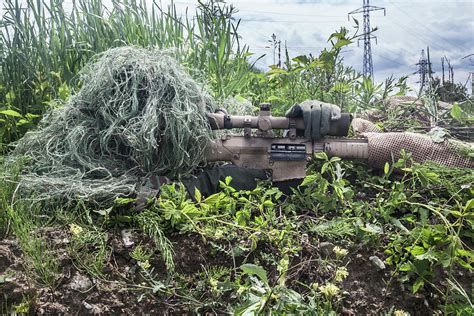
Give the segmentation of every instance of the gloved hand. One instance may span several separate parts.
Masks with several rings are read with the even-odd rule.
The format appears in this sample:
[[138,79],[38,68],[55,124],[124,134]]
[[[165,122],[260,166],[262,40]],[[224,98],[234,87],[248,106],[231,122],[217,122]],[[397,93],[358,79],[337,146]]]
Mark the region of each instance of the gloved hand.
[[302,117],[304,121],[305,126],[304,137],[312,139],[319,139],[327,135],[330,129],[330,122],[333,120],[337,120],[341,118],[341,109],[335,105],[315,100],[307,100],[299,104],[296,104],[287,111],[285,115],[289,118],[297,118]]

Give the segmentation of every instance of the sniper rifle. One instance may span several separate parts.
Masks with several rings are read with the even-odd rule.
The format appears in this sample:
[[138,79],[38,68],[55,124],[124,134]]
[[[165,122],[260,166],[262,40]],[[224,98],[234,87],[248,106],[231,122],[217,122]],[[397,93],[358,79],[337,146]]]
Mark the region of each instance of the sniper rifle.
[[[238,128],[243,129],[243,135],[224,135],[210,144],[206,149],[206,157],[208,162],[226,161],[245,168],[269,169],[272,173],[272,181],[276,182],[294,179],[304,178],[306,174],[306,165],[316,152],[324,152],[329,156],[336,156],[351,159],[368,159],[368,144],[367,139],[356,139],[346,138],[352,117],[347,113],[342,113],[341,118],[331,122],[329,136],[319,140],[314,140],[302,137],[301,131],[304,130],[304,123],[302,118],[275,117],[271,115],[270,104],[264,102],[260,107],[259,116],[240,116],[228,115],[223,109],[207,115],[212,129],[217,130]],[[283,136],[276,136],[275,129],[285,129]],[[253,134],[252,129],[257,129]]]

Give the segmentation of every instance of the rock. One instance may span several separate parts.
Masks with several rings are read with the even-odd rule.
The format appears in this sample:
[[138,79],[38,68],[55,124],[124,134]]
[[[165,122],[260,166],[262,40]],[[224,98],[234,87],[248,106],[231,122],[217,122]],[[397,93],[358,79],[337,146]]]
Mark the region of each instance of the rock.
[[375,266],[379,269],[377,270],[382,270],[386,269],[386,267],[384,263],[379,257],[375,256],[370,256],[369,259],[373,264]]
[[333,250],[335,246],[330,242],[321,242],[319,245],[319,249],[323,255],[328,256],[330,256],[333,252]]
[[132,236],[131,231],[129,230],[122,230],[121,233],[123,243],[125,247],[130,247],[134,245],[134,243],[131,238]]
[[100,308],[97,304],[90,304],[85,301],[83,301],[83,306],[92,314],[103,314],[104,310]]
[[85,301],[83,301],[83,305],[86,309],[90,310],[94,307],[93,306]]
[[92,283],[90,279],[86,276],[80,274],[76,274],[72,279],[69,285],[69,287],[73,290],[79,291],[80,292],[84,292],[88,290],[92,287]]

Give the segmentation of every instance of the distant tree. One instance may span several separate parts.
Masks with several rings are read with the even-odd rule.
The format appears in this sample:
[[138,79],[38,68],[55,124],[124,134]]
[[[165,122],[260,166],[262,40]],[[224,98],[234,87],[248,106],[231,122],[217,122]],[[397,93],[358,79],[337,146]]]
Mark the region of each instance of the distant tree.
[[450,103],[454,102],[463,101],[468,98],[467,89],[465,86],[460,83],[454,83],[450,81],[444,81],[441,85],[441,79],[437,77],[433,79],[432,84],[436,93],[439,97],[441,101]]

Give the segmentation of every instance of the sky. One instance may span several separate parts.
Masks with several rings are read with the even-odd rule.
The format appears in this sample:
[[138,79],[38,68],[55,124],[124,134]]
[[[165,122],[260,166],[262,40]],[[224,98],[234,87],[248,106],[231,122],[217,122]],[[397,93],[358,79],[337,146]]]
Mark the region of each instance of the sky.
[[[408,82],[416,88],[420,76],[411,74],[418,70],[416,64],[420,59],[422,50],[429,46],[434,76],[441,76],[441,58],[446,55],[454,69],[454,78],[456,82],[467,83],[470,92],[470,72],[474,70],[474,56],[462,58],[474,53],[474,1],[446,0],[371,0],[370,5],[386,8],[386,17],[383,11],[370,12],[371,27],[379,28],[374,34],[378,42],[372,41],[372,53],[375,81],[382,81],[392,74],[397,77],[410,74]],[[257,63],[258,67],[264,69],[273,62],[273,49],[268,48],[268,41],[274,33],[282,43],[286,43],[291,56],[311,53],[316,56],[324,48],[329,46],[327,40],[330,34],[343,26],[354,32],[354,21],[348,19],[348,13],[362,6],[362,0],[227,0],[239,10],[236,17],[242,19],[239,30],[244,43],[248,44],[255,57],[267,54]],[[345,63],[362,72],[363,50],[363,40],[359,48],[356,42],[345,48],[343,55]],[[175,0],[179,10],[195,7],[195,2],[191,0]],[[355,16],[362,26],[363,19],[360,14]]]
[[[371,12],[371,28],[378,27],[377,31],[373,33],[377,38],[377,43],[372,41],[372,53],[375,81],[380,82],[393,74],[396,78],[410,74],[408,82],[414,89],[418,87],[419,76],[413,73],[418,70],[416,64],[420,59],[422,49],[430,48],[430,54],[434,76],[441,76],[441,58],[447,57],[454,68],[454,80],[466,85],[471,92],[470,72],[474,72],[474,55],[465,57],[474,53],[474,0],[370,0],[370,5],[386,8],[386,17],[383,11]],[[354,32],[354,22],[348,18],[348,13],[361,7],[363,0],[226,0],[227,4],[232,4],[239,10],[235,17],[241,20],[239,30],[242,37],[241,41],[249,46],[255,60],[264,55],[256,65],[265,71],[274,61],[273,48],[268,48],[271,35],[275,34],[282,44],[286,43],[291,57],[310,53],[317,56],[322,49],[330,47],[327,41],[330,34],[343,26]],[[362,72],[363,46],[362,40],[359,47],[356,42],[343,49],[342,55],[345,64]],[[185,14],[186,10],[191,14],[196,6],[197,0],[174,0],[178,13]],[[150,5],[155,2],[167,5],[172,0],[146,0]],[[363,19],[360,14],[355,16],[362,26]],[[73,0],[63,0],[67,6]],[[107,5],[111,0],[102,0]]]

